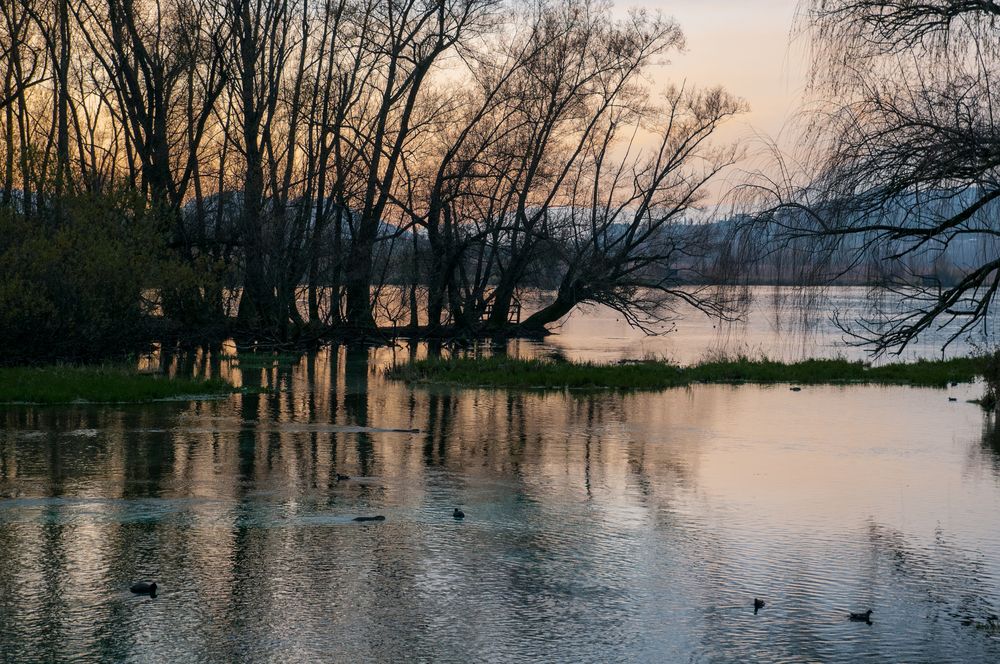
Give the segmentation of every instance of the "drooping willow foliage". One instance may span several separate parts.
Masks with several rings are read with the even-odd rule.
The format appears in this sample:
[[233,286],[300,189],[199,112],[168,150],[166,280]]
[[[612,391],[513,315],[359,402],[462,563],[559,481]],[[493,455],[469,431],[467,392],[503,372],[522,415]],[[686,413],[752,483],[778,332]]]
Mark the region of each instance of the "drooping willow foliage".
[[996,113],[1000,96],[995,80],[1000,71],[1000,4],[987,0],[811,0],[801,5],[801,34],[812,50],[812,72],[800,166],[787,162],[743,188],[757,207],[751,227],[785,249],[792,247],[806,255],[811,270],[829,279],[860,269],[877,288],[870,317],[842,323],[845,330],[877,352],[900,351],[928,329],[947,327],[947,344],[985,324],[1000,285],[1000,135]]

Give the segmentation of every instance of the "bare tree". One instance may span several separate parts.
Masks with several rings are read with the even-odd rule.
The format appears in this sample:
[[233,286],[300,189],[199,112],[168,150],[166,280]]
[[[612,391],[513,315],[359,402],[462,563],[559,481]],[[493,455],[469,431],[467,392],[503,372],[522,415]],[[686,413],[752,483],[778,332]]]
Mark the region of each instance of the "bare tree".
[[292,0],[230,0],[225,11],[233,36],[226,59],[237,118],[232,139],[241,153],[244,178],[239,226],[243,258],[244,286],[238,317],[245,327],[266,331],[284,338],[289,324],[299,322],[293,287],[289,287],[290,262],[287,253],[291,244],[287,218],[291,178],[294,170],[298,120],[301,110],[309,26],[304,5]]
[[678,25],[658,14],[636,11],[617,19],[603,0],[59,0],[54,4],[15,0],[0,5],[0,204],[23,214],[51,213],[78,194],[129,208],[113,218],[148,222],[162,242],[164,257],[184,263],[167,278],[150,274],[148,289],[167,318],[188,326],[224,326],[278,339],[371,331],[379,315],[417,327],[424,310],[435,334],[447,325],[477,334],[507,331],[519,292],[528,288],[557,287],[557,299],[529,321],[537,330],[581,302],[605,302],[643,321],[690,267],[696,229],[673,234],[699,199],[703,184],[734,155],[706,148],[713,128],[740,105],[721,93],[673,92],[663,107],[651,102],[646,67],[684,42]]
[[[601,303],[621,313],[631,324],[644,329],[673,313],[673,303],[683,303],[716,315],[725,316],[732,312],[721,290],[685,285],[705,283],[698,259],[714,249],[708,229],[688,216],[705,199],[707,183],[740,157],[738,146],[711,148],[710,137],[722,122],[743,110],[744,104],[720,89],[698,92],[675,88],[665,94],[665,109],[648,109],[649,119],[640,114],[620,113],[612,117],[590,147],[587,161],[573,185],[573,204],[555,214],[563,218],[549,223],[558,237],[553,254],[563,269],[555,299],[523,322],[526,329],[538,329],[561,318],[581,303]],[[642,120],[651,120],[652,126],[661,127],[659,141],[651,152],[633,148],[633,140],[622,159],[612,159],[611,149],[620,132],[632,136]]]
[[[1000,64],[996,20],[1000,6],[991,1],[937,0],[921,2],[858,0],[817,0],[802,7],[803,26],[813,46],[813,73],[803,169],[794,169],[787,161],[769,177],[762,176],[743,191],[753,194],[760,207],[757,218],[780,244],[809,247],[817,264],[825,265],[828,279],[864,268],[874,277],[876,289],[892,294],[862,320],[840,322],[845,330],[876,352],[900,352],[926,330],[948,327],[945,346],[984,322],[1000,284],[1000,266],[996,199],[1000,197],[1000,134],[993,113],[999,99],[993,82]],[[954,274],[942,275],[943,259],[954,265]]]
[[2,91],[0,95],[0,111],[3,115],[3,178],[0,205],[9,206],[13,202],[15,182],[20,185],[21,209],[27,211],[32,197],[31,189],[26,182],[29,172],[27,144],[29,116],[29,104],[27,96],[29,89],[48,80],[46,50],[35,35],[33,18],[36,14],[33,6],[25,1],[0,4],[0,15],[4,21],[0,25],[0,63],[2,67]]
[[130,0],[80,0],[73,7],[95,62],[104,72],[116,101],[115,108],[140,164],[140,185],[149,195],[154,205],[177,210],[185,198],[199,158],[198,150],[215,103],[222,91],[224,82],[218,58],[218,42],[224,39],[217,24],[208,24],[208,13],[187,0],[176,0],[168,5],[158,2],[140,5]]
[[661,17],[637,14],[619,24],[608,20],[604,5],[587,2],[566,2],[547,15],[540,30],[560,35],[532,61],[516,84],[523,90],[519,103],[522,111],[521,124],[514,137],[517,160],[513,173],[507,177],[511,196],[510,223],[502,235],[507,249],[496,263],[498,278],[491,298],[490,325],[498,328],[508,325],[512,300],[519,284],[535,256],[540,240],[546,237],[544,226],[549,206],[559,203],[565,181],[610,112],[619,106],[629,107],[643,98],[644,88],[633,84],[651,59],[683,44],[683,36],[677,24]]
[[367,128],[357,127],[357,139],[364,147],[364,186],[354,207],[356,218],[351,230],[351,244],[345,260],[346,316],[348,324],[361,328],[374,327],[371,289],[373,249],[391,196],[422,89],[434,64],[468,32],[473,32],[489,20],[492,11],[499,6],[498,0],[446,0],[431,3],[421,0],[405,0],[401,2],[370,2],[362,8],[377,41],[372,44],[378,74],[371,79],[372,88],[370,99],[375,112]]

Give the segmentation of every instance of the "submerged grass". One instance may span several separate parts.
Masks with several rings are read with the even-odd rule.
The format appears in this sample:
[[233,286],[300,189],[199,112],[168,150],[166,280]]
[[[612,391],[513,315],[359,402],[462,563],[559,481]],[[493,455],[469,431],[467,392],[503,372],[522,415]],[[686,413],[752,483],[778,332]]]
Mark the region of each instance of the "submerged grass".
[[290,366],[298,363],[302,358],[303,354],[299,353],[294,353],[276,352],[272,353],[262,352],[242,352],[238,354],[229,354],[223,355],[221,359],[234,363],[240,368],[246,369],[269,368],[276,366]]
[[388,372],[389,377],[413,383],[432,383],[513,388],[626,389],[658,389],[700,383],[882,384],[944,387],[951,382],[970,382],[983,373],[986,358],[974,357],[937,361],[922,360],[910,363],[895,363],[875,367],[842,359],[816,359],[790,363],[742,357],[724,360],[712,360],[689,366],[680,366],[661,361],[647,361],[612,365],[535,359],[491,358],[430,359],[394,366]]
[[50,404],[79,402],[110,403],[132,403],[227,394],[237,390],[231,384],[218,379],[198,379],[176,378],[142,373],[120,366],[57,366],[43,367],[16,367],[0,368],[0,403],[19,403]]

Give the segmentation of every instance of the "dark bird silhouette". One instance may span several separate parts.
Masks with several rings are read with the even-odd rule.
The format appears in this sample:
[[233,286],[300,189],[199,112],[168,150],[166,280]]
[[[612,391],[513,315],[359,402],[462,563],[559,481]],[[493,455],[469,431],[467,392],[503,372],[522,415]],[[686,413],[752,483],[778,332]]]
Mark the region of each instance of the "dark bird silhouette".
[[347,475],[337,473],[336,476],[337,481],[346,481],[351,479],[351,477]]
[[381,515],[375,516],[359,516],[354,518],[353,521],[360,522],[383,521],[385,520],[385,516]]
[[797,392],[801,391],[802,388],[797,386],[794,386],[790,388],[790,391]]
[[950,397],[947,399],[951,402],[956,402],[957,400],[958,399],[954,397]]
[[873,612],[870,608],[869,610],[859,613],[851,612],[849,615],[849,620],[855,622],[865,622],[872,625],[871,616]]
[[465,518],[465,514],[461,509],[457,508],[455,508],[453,512],[453,517],[456,519],[463,519]]
[[132,593],[141,594],[147,594],[155,597],[157,586],[156,582],[151,582],[141,581],[133,584],[130,588]]
[[764,608],[766,602],[758,598],[754,598],[754,614],[756,615],[760,609]]

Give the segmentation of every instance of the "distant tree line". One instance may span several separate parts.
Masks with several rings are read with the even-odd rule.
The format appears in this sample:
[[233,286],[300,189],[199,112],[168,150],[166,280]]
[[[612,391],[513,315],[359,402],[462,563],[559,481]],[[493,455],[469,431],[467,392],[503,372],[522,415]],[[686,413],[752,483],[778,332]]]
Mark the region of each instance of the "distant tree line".
[[451,330],[484,333],[511,331],[521,291],[544,285],[554,294],[516,327],[540,331],[581,303],[606,303],[639,325],[658,319],[677,301],[719,312],[726,303],[710,291],[680,287],[695,280],[707,239],[689,219],[710,180],[739,157],[736,146],[713,147],[709,141],[719,124],[743,110],[743,103],[719,89],[651,88],[646,73],[684,43],[678,24],[657,14],[635,11],[616,19],[609,4],[587,0],[8,0],[0,9],[0,344],[42,351],[87,340],[115,344],[153,313],[180,330],[236,328],[277,339],[372,331],[382,318],[379,298],[390,284],[401,294],[403,324],[430,334]]

